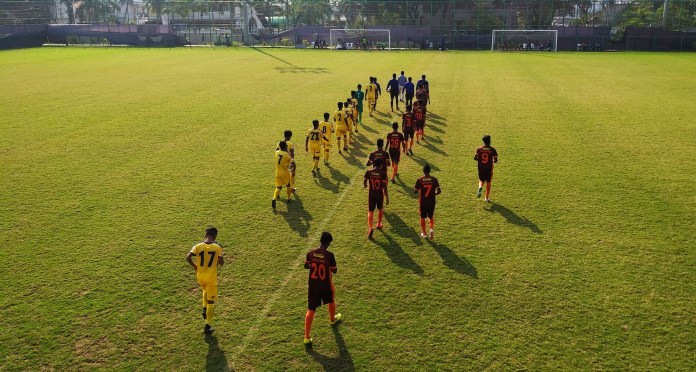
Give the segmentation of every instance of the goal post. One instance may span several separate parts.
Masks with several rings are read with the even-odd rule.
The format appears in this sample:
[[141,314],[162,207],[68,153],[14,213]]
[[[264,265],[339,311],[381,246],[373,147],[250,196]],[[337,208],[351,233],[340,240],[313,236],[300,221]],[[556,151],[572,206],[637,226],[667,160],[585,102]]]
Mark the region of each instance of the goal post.
[[540,50],[557,51],[558,30],[493,30],[492,34],[491,51],[497,50],[502,51],[529,50]]
[[342,29],[330,29],[330,49],[372,49],[391,50],[391,33],[390,29]]

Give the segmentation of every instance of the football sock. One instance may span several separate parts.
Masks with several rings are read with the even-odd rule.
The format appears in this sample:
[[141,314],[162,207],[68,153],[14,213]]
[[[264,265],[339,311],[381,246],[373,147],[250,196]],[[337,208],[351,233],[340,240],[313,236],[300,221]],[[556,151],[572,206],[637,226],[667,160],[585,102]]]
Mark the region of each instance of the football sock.
[[381,210],[378,210],[378,225],[381,225],[382,224],[383,214],[383,210],[379,209]]
[[425,220],[424,218],[420,218],[420,223],[423,235],[424,234],[426,233]]
[[339,137],[335,139],[337,140],[335,141],[338,141],[338,151],[341,151],[342,147],[341,146],[341,137]]
[[329,151],[327,151],[329,150],[325,151],[325,161],[327,161],[328,163],[329,157]]
[[207,306],[206,307],[206,324],[210,324],[212,322],[214,310],[214,301],[210,301],[209,299]]
[[359,115],[359,122],[362,123],[362,112],[360,112]]
[[281,190],[278,188],[276,188],[273,195],[273,200],[277,199],[279,196]]
[[313,170],[315,170],[319,169],[319,160],[318,158],[314,158],[314,163]]
[[398,164],[394,163],[393,168],[394,168],[393,177],[397,177],[396,176],[398,173]]
[[429,221],[429,225],[431,230],[434,229],[434,218],[430,218]]
[[332,322],[335,320],[336,306],[335,302],[331,302],[333,303],[328,304],[329,313],[330,317],[330,321]]
[[369,229],[372,229],[373,227],[373,217],[374,213],[372,212],[368,212],[368,225]]
[[287,189],[286,187],[287,198],[290,199],[291,199],[292,192],[292,188],[288,187]]
[[309,310],[308,309],[305,318],[305,331],[304,336],[305,340],[310,338],[310,334],[312,323],[314,317],[315,311]]
[[202,293],[202,306],[205,308],[207,304],[206,297],[207,293],[208,292],[204,291]]
[[479,181],[479,189],[483,187],[483,182],[481,181]]
[[490,192],[491,188],[491,184],[492,183],[488,182],[486,184],[486,199],[489,199]]

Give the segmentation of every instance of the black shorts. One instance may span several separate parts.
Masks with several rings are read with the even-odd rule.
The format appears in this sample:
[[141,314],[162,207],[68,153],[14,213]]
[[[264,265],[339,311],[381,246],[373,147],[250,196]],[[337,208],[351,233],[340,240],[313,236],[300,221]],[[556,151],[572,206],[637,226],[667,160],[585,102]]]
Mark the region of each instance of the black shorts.
[[419,206],[420,212],[420,217],[422,218],[426,218],[433,219],[434,214],[435,206],[434,204],[430,205],[421,205]]
[[407,131],[409,130],[403,132],[405,141],[406,140],[410,138],[414,138],[414,134],[413,130]]
[[492,177],[492,173],[493,173],[492,169],[482,169],[480,167],[478,171],[479,175],[479,180],[485,182],[491,182]]
[[389,154],[391,162],[397,164],[399,163],[400,159],[400,154],[401,154],[400,150],[396,149],[396,150],[390,148],[389,150]]
[[393,89],[390,93],[390,97],[393,98],[391,99],[398,98],[399,94],[399,92],[397,91],[393,91]]
[[405,96],[406,100],[412,100],[414,96],[414,94],[412,93],[408,94],[410,93],[406,93]]
[[330,287],[320,288],[322,287],[314,287],[310,286],[308,290],[308,309],[314,311],[323,304],[329,304],[334,302],[334,290]]
[[422,130],[424,128],[425,122],[424,120],[416,120],[415,123],[415,129],[418,130]]
[[383,197],[383,193],[381,196],[371,195],[369,196],[368,203],[368,209],[371,213],[372,212],[376,209],[380,210],[383,209],[384,195]]

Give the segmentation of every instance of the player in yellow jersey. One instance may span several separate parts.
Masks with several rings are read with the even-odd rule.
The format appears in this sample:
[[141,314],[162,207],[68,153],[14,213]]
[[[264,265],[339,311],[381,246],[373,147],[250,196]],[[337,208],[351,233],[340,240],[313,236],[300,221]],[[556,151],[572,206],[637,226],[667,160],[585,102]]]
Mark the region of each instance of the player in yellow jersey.
[[293,159],[287,151],[288,150],[286,141],[281,141],[279,144],[279,149],[276,151],[274,156],[276,168],[275,175],[275,188],[272,201],[272,207],[275,212],[276,208],[276,201],[283,186],[287,186],[287,201],[290,202],[292,191],[290,181],[291,183],[291,174],[289,168]]
[[308,131],[305,143],[305,151],[310,152],[313,158],[313,164],[312,173],[315,178],[319,170],[319,161],[321,153],[321,144],[323,136],[322,132],[319,128],[319,120],[313,120],[312,124],[313,128]]
[[324,121],[319,123],[319,128],[323,135],[322,140],[322,145],[324,157],[324,164],[329,166],[329,155],[331,146],[332,136],[333,131],[334,133],[334,128],[332,124],[329,120],[331,115],[326,111],[324,114]]
[[206,230],[204,241],[193,246],[187,255],[186,259],[190,265],[194,268],[197,280],[202,290],[202,302],[203,306],[202,315],[205,320],[204,334],[211,334],[214,330],[211,325],[213,316],[215,303],[218,296],[218,266],[224,265],[223,250],[222,246],[215,241],[218,232],[215,227],[209,226]]
[[356,133],[358,133],[359,114],[358,107],[358,101],[356,97],[356,93],[355,91],[351,91],[351,96],[350,100],[352,105],[353,111],[353,118],[355,130]]
[[345,116],[345,112],[343,108],[343,102],[338,102],[337,105],[338,109],[333,113],[334,128],[336,135],[339,152],[341,155],[341,136],[344,140],[344,145],[343,150],[347,152],[347,141],[346,134],[348,131],[347,124]]
[[[292,160],[291,161],[289,169],[290,169],[291,175],[290,187],[292,192],[296,192],[295,181],[296,176],[295,153],[295,149],[294,144],[291,140],[293,133],[289,129],[284,132],[284,140],[287,145],[287,151],[290,155]],[[279,148],[275,149],[278,150]]]
[[353,115],[352,101],[348,98],[344,104],[344,109],[346,121],[348,132],[348,144],[352,144],[352,138],[353,130],[355,122]]
[[370,77],[370,83],[366,87],[366,95],[368,103],[368,108],[369,116],[373,117],[373,111],[375,111],[375,108],[377,96],[377,86],[375,82],[373,77]]

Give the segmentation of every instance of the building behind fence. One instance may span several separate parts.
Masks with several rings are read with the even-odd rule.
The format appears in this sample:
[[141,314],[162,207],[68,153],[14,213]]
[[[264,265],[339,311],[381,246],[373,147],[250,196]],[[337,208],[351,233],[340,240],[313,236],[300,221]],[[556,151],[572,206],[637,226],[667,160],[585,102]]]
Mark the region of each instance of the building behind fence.
[[588,45],[599,45],[601,50],[696,50],[696,1],[679,0],[661,1],[540,1],[532,0],[510,1],[410,1],[332,0],[321,1],[263,0],[210,1],[186,0],[169,2],[158,0],[135,1],[131,0],[0,0],[0,48],[30,47],[50,43],[72,44],[99,43],[170,46],[191,44],[246,45],[266,45],[307,46],[314,40],[329,39],[330,28],[371,29],[391,29],[392,48],[428,48],[435,41],[444,40],[448,49],[491,49],[491,32],[497,29],[538,30],[558,29],[558,50],[584,49]]

